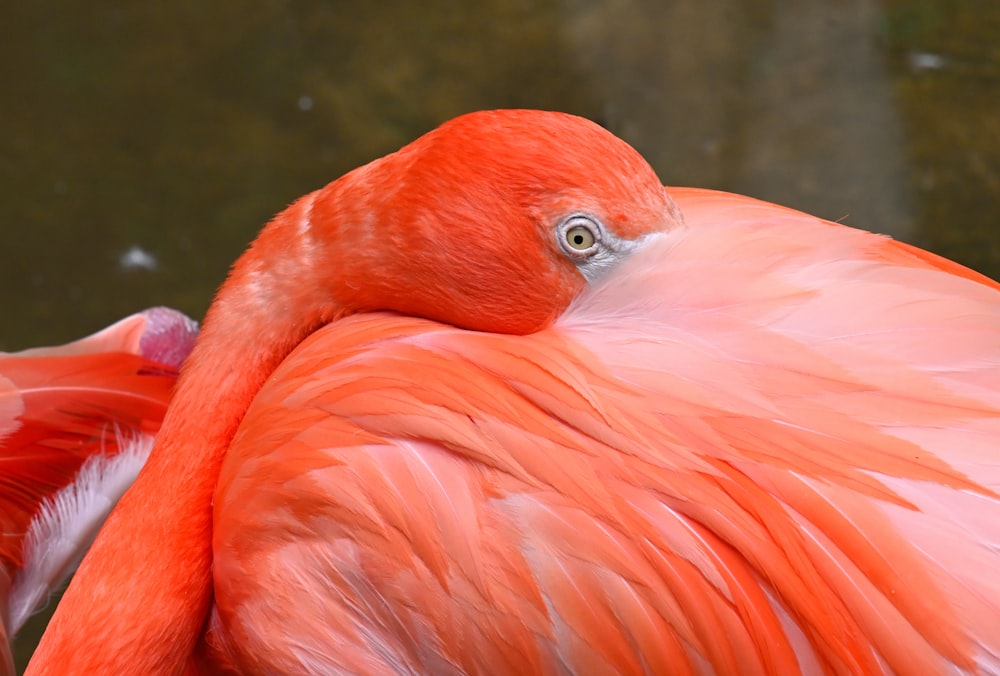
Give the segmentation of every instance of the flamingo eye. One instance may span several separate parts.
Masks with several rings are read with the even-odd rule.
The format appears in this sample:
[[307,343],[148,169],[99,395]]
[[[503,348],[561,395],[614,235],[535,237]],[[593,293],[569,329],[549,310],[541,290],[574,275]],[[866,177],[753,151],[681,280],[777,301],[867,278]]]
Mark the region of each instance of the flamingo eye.
[[583,257],[589,257],[598,252],[601,239],[601,230],[599,225],[590,217],[579,215],[574,215],[568,219],[559,227],[559,234],[560,244],[566,253],[576,258]]
[[632,239],[626,239],[619,236],[612,230],[607,229],[598,216],[577,212],[567,216],[555,226],[554,234],[561,251],[590,284],[596,282],[602,275],[643,245],[649,234]]
[[593,245],[595,239],[594,235],[589,228],[581,225],[577,225],[568,230],[566,234],[566,242],[572,248],[578,250],[583,250],[588,248]]

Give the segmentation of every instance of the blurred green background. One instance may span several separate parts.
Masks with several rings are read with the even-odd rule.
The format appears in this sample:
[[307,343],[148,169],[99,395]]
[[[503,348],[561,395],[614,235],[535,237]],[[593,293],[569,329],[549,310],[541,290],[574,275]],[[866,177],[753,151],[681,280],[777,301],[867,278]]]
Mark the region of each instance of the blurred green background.
[[667,184],[703,186],[742,192],[915,242],[994,276],[1000,276],[1000,6],[995,0],[600,0],[448,2],[215,1],[85,3],[42,1],[6,4],[0,12],[0,122],[0,350],[66,340],[148,305],[168,304],[200,317],[230,263],[264,222],[295,197],[405,143],[449,117],[474,109],[515,106],[560,109],[596,119],[643,151]]
[[1000,278],[1000,3],[995,0],[542,0],[327,2],[312,0],[117,2],[37,1],[3,4],[0,22],[0,350],[66,341],[149,305],[166,304],[200,318],[231,262],[268,218],[298,196],[411,140],[449,117],[475,109],[511,106],[560,109],[595,119],[639,148],[667,184],[701,186],[746,193],[916,243]]

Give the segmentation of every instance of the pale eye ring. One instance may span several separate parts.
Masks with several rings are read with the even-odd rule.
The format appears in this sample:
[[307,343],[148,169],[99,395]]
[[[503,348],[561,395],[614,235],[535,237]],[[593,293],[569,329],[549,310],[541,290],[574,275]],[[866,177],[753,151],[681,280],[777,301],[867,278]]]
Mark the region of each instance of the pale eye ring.
[[589,257],[595,254],[599,250],[602,238],[602,229],[596,220],[588,216],[577,214],[568,218],[559,226],[558,231],[559,244],[564,251],[572,257],[579,258]]

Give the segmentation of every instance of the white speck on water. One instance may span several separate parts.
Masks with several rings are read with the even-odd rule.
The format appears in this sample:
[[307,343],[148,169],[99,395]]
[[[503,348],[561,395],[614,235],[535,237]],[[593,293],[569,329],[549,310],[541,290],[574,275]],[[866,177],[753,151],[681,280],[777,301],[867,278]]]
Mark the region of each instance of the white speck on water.
[[130,270],[141,269],[151,271],[158,269],[158,262],[154,256],[139,246],[133,245],[119,256],[119,265],[122,270]]
[[299,109],[303,111],[308,111],[312,109],[314,105],[314,102],[311,96],[303,95],[299,97],[297,104]]
[[944,57],[940,55],[926,52],[913,51],[908,54],[908,60],[911,68],[916,71],[931,70],[940,70],[946,65],[946,61]]

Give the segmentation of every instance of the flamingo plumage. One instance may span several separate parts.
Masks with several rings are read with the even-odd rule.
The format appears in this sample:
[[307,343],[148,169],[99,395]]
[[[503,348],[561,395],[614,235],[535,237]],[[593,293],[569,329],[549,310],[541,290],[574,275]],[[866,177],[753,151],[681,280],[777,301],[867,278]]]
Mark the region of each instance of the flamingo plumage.
[[28,671],[33,674],[114,673],[895,673],[1000,672],[1000,315],[1000,286],[955,264],[901,243],[745,197],[692,189],[665,190],[634,150],[590,123],[554,112],[497,111],[460,117],[403,149],[303,198],[273,220],[239,261],[214,302],[146,468],[112,514],[70,586]]
[[197,325],[181,313],[165,308],[153,308],[130,316],[92,335],[63,345],[0,354],[0,589],[0,674],[14,674],[8,642],[39,603],[69,574],[111,507],[136,475],[164,416],[179,366],[193,345]]

